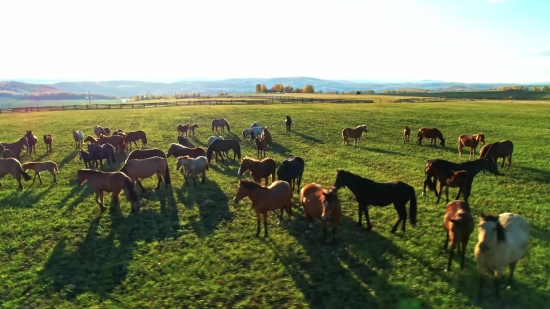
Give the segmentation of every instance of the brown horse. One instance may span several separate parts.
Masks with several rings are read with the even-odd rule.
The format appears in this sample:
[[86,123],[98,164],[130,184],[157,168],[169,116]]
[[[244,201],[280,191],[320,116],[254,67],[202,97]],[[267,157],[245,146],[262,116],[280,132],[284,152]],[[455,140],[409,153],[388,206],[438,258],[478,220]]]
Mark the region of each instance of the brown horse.
[[504,168],[506,158],[508,158],[508,168],[510,168],[512,159],[513,149],[514,151],[514,146],[512,142],[508,140],[503,140],[499,142],[489,143],[485,144],[480,150],[480,159],[485,157],[493,159],[496,164],[499,158],[503,158],[501,168]]
[[259,158],[261,158],[261,154],[263,150],[263,157],[265,157],[265,152],[267,147],[267,143],[262,139],[258,137],[256,137],[255,140],[255,144],[257,149],[258,157]]
[[[21,180],[22,177],[25,181],[29,181],[31,179],[30,175],[25,172],[22,167],[20,163],[17,159],[13,158],[8,158],[4,159],[0,159],[0,178],[8,174],[12,175],[18,183],[20,190],[23,190],[23,186]],[[0,181],[0,187],[3,185]]]
[[479,144],[485,145],[484,136],[484,134],[480,133],[471,136],[465,135],[463,135],[459,136],[458,143],[458,150],[460,158],[462,155],[462,151],[464,147],[469,147],[470,149],[470,157],[468,158],[474,158],[476,149]]
[[436,142],[436,138],[440,138],[440,145],[445,148],[445,140],[442,135],[441,131],[436,128],[424,128],[424,127],[419,129],[418,134],[418,139],[417,141],[418,145],[422,145],[422,139],[425,138],[431,138],[430,145],[431,146],[433,142],[434,147]]
[[98,164],[97,160],[92,160],[92,159],[88,151],[86,150],[80,150],[79,155],[79,160],[81,160],[85,163],[85,167],[88,168],[94,168],[95,166],[99,166],[99,162]]
[[156,174],[158,181],[157,186],[155,190],[158,190],[160,188],[160,184],[164,176],[165,185],[165,189],[171,184],[170,175],[168,166],[167,159],[160,157],[153,157],[145,159],[134,159],[126,161],[120,172],[124,173],[129,176],[133,184],[136,182],[141,188],[144,193],[146,191],[139,179],[147,178],[152,176]]
[[404,140],[403,138],[404,143],[409,142],[410,142],[410,129],[407,125],[406,127],[405,125],[403,133],[404,135]]
[[46,145],[47,151],[48,152],[53,152],[52,146],[53,144],[53,139],[52,135],[48,134],[47,135],[43,135],[43,138]]
[[457,249],[457,253],[461,255],[461,269],[464,269],[465,252],[470,236],[474,229],[474,222],[470,210],[470,208],[467,202],[459,200],[455,200],[447,204],[446,211],[443,222],[444,229],[446,230],[446,239],[443,248],[446,252],[450,239],[450,251],[447,263],[446,271],[450,271],[455,248]]
[[225,152],[233,149],[234,157],[233,161],[237,161],[235,159],[237,156],[240,161],[241,159],[241,150],[239,141],[235,139],[219,139],[213,141],[209,146],[206,152],[207,160],[208,158],[209,164],[212,160],[214,152],[216,156],[216,161],[218,161],[218,153],[221,157],[223,163],[224,161],[223,155],[219,152]]
[[31,186],[33,185],[35,181],[37,176],[38,176],[40,183],[41,184],[42,184],[42,180],[40,174],[42,172],[46,171],[50,173],[53,177],[54,179],[54,183],[57,183],[56,173],[60,172],[56,163],[51,161],[46,161],[44,162],[29,162],[22,164],[22,167],[25,172],[30,169],[34,171],[35,173]]
[[96,144],[97,142],[96,138],[95,138],[92,136],[88,135],[83,141],[85,143]]
[[6,149],[2,143],[0,143],[0,153],[5,150],[6,150]]
[[[426,176],[425,184],[427,183],[430,191],[433,191],[438,198],[435,204],[439,203],[443,187],[446,189],[445,194],[446,192],[447,203],[449,202],[448,191],[450,187],[455,188],[459,188],[459,190],[455,200],[458,200],[461,193],[462,193],[465,201],[468,202],[468,199],[471,193],[473,178],[471,174],[464,170],[456,171],[451,171],[444,168],[439,164],[435,162],[429,162],[425,172]],[[436,190],[436,181],[432,181],[432,177],[434,174],[439,182],[439,191]]]
[[363,132],[367,133],[368,132],[367,127],[367,125],[361,125],[354,128],[344,128],[342,131],[343,144],[349,144],[348,142],[348,138],[354,138],[354,146],[356,146],[360,140]]
[[214,133],[214,128],[219,135],[218,128],[219,127],[223,128],[222,129],[222,132],[224,132],[224,127],[227,127],[228,132],[230,132],[230,126],[226,119],[216,119],[212,120],[212,133]]
[[267,146],[271,146],[272,140],[272,135],[270,131],[269,131],[267,127],[265,127],[262,131],[261,137],[265,142]]
[[168,157],[169,157],[173,156],[177,158],[183,156],[188,156],[191,158],[196,158],[200,156],[206,156],[206,153],[204,149],[199,147],[195,148],[189,148],[175,143],[171,143],[166,155]]
[[291,132],[292,120],[292,119],[289,115],[285,116],[285,122],[286,132],[289,133]]
[[94,133],[99,139],[99,137],[101,134],[108,135],[104,128],[98,125],[97,124],[94,128]]
[[156,148],[151,148],[153,149],[148,149],[142,150],[138,149],[131,152],[127,158],[126,161],[128,161],[134,159],[143,159],[150,158],[156,156],[158,156],[166,159],[167,157],[165,152],[161,150]]
[[36,154],[35,146],[36,146],[38,140],[36,136],[31,132],[33,131],[27,131],[27,133],[25,135],[28,141],[27,152],[27,154],[32,154],[34,150],[34,154]]
[[21,152],[25,149],[26,146],[28,149],[28,142],[27,138],[24,136],[17,141],[13,143],[1,143],[4,148],[7,149],[12,150],[17,156],[17,160],[18,158],[19,160]]
[[239,181],[238,191],[234,199],[234,203],[237,204],[245,197],[249,197],[252,203],[252,207],[256,213],[257,223],[257,231],[255,235],[257,237],[259,236],[261,228],[261,218],[263,215],[264,231],[264,237],[268,237],[267,218],[268,211],[273,211],[280,209],[279,221],[276,226],[282,225],[284,211],[285,207],[288,215],[288,221],[290,221],[292,212],[291,206],[292,190],[287,182],[283,181],[275,181],[268,187],[264,186],[252,181],[241,179]]
[[5,150],[1,151],[1,158],[18,158],[18,155],[20,155],[20,153],[18,154],[14,153],[14,151],[9,149],[3,149]]
[[107,208],[104,205],[104,192],[112,192],[112,197],[114,204],[119,204],[119,194],[124,190],[128,200],[131,202],[132,210],[139,210],[139,199],[130,178],[122,172],[104,172],[96,170],[86,169],[81,169],[77,171],[77,182],[80,187],[87,180],[95,191],[95,200],[100,206],[101,211],[103,211]]
[[304,215],[306,219],[306,234],[313,227],[312,218],[316,218],[322,222],[323,232],[323,237],[327,232],[327,228],[326,223],[330,221],[332,228],[333,235],[331,241],[331,242],[336,240],[336,232],[342,213],[340,202],[338,198],[337,191],[335,188],[328,190],[323,189],[320,185],[313,183],[305,185],[300,192],[300,202],[304,209]]
[[130,151],[132,147],[132,141],[138,150],[139,148],[137,144],[136,141],[141,140],[142,142],[142,149],[146,147],[147,141],[146,133],[142,130],[137,130],[139,131],[135,131],[126,133],[125,141]]
[[115,152],[118,153],[124,151],[126,147],[125,138],[119,135],[114,135],[110,136],[100,135],[100,137],[97,141],[97,144],[102,145],[108,143],[114,146],[115,148]]
[[256,183],[261,183],[262,178],[265,178],[265,186],[269,185],[268,184],[268,179],[271,174],[272,182],[275,182],[276,165],[275,161],[270,158],[266,158],[260,161],[248,157],[244,157],[241,162],[238,172],[238,175],[241,176],[250,170],[250,175]]
[[177,127],[178,133],[178,135],[184,136],[183,135],[184,132],[186,135],[186,137],[188,137],[188,133],[190,130],[193,134],[193,138],[194,137],[195,129],[198,128],[198,123],[197,125],[196,123],[191,125],[189,124],[181,125],[180,123]]

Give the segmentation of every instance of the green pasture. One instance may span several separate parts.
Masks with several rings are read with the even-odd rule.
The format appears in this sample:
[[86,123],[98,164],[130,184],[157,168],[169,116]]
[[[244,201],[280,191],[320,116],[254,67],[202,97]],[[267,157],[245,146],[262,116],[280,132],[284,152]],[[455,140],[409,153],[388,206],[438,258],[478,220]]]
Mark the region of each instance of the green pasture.
[[[550,231],[548,227],[550,196],[550,105],[538,103],[488,102],[448,102],[411,104],[288,104],[237,106],[202,106],[117,110],[46,112],[0,115],[0,141],[13,142],[30,129],[39,137],[36,154],[23,156],[21,161],[53,160],[59,165],[58,185],[52,184],[52,177],[45,172],[42,185],[26,182],[22,193],[11,176],[4,176],[0,190],[0,308],[384,308],[494,308],[492,280],[486,281],[487,301],[480,306],[473,305],[478,281],[473,252],[478,235],[475,230],[467,250],[466,268],[461,272],[456,260],[450,273],[444,272],[447,255],[441,251],[445,236],[442,224],[446,204],[445,199],[436,206],[434,193],[421,196],[425,160],[439,158],[455,161],[468,161],[468,149],[460,159],[457,153],[457,137],[462,134],[485,133],[487,143],[509,138],[515,145],[512,167],[502,169],[503,177],[481,173],[476,177],[470,202],[475,214],[483,211],[520,213],[531,225],[531,240],[528,256],[519,262],[516,272],[516,288],[508,291],[502,286],[502,294],[508,308],[550,308]],[[344,212],[338,235],[339,243],[334,246],[323,240],[320,223],[306,235],[306,223],[294,192],[293,220],[284,228],[276,227],[277,217],[270,213],[268,238],[255,238],[256,220],[249,199],[234,206],[233,199],[236,192],[238,164],[231,161],[212,163],[206,184],[194,188],[183,186],[183,178],[175,169],[176,158],[169,158],[173,187],[151,192],[157,181],[151,178],[142,182],[149,192],[143,197],[141,211],[131,214],[129,201],[122,194],[120,207],[101,213],[89,185],[75,186],[76,171],[84,166],[78,158],[71,131],[77,129],[91,135],[96,124],[126,131],[141,129],[147,132],[149,146],[167,151],[170,143],[177,142],[176,124],[199,123],[193,145],[206,148],[206,139],[212,135],[210,124],[213,118],[226,118],[231,125],[231,133],[222,133],[224,137],[241,138],[241,131],[255,121],[270,128],[274,139],[273,149],[267,152],[278,164],[290,155],[302,156],[306,163],[303,185],[312,182],[328,187],[334,183],[336,169],[344,169],[377,181],[403,180],[415,187],[418,201],[418,225],[412,229],[408,223],[406,232],[388,233],[398,217],[392,206],[369,208],[374,229],[369,232],[357,227],[357,204],[347,187],[339,192]],[[416,130],[421,127],[438,127],[448,141],[445,149],[415,145]],[[342,145],[341,130],[363,124],[369,125],[360,146]],[[46,154],[42,134],[52,134],[54,139],[53,154]],[[294,121],[293,133],[284,132],[284,115],[291,115]],[[404,125],[411,127],[411,144],[403,144],[402,133]],[[242,146],[243,154],[256,157],[255,148],[245,142]],[[126,155],[117,157],[116,169],[120,168]],[[450,189],[451,200],[457,189]]]

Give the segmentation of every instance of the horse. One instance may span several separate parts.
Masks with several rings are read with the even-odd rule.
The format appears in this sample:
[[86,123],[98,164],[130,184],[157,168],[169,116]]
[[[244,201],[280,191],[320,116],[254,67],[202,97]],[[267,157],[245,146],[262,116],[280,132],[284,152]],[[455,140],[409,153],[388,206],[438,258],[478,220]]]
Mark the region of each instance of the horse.
[[[237,156],[240,161],[241,159],[241,151],[240,144],[237,140],[233,139],[226,139],[222,140],[216,140],[207,148],[206,154],[209,164],[212,160],[214,152],[216,156],[216,161],[218,161],[218,153],[223,152],[227,153],[229,150],[233,150],[234,156],[234,163]],[[221,156],[222,162],[225,162],[222,154]]]
[[[205,156],[200,156],[196,158],[191,158],[188,156],[182,156],[178,158],[177,165],[177,170],[182,169],[182,173],[186,184],[188,187],[187,176],[189,173],[193,179],[194,183],[194,187],[196,187],[196,178],[198,178],[197,172],[202,175],[202,179],[201,183],[205,185],[206,177],[206,171],[209,170],[208,161]],[[186,173],[183,171],[186,170]]]
[[358,226],[362,226],[362,213],[364,213],[366,218],[368,232],[372,229],[369,215],[368,206],[387,206],[392,203],[400,218],[391,229],[391,233],[395,233],[400,222],[402,222],[402,231],[404,234],[407,214],[406,203],[410,201],[410,210],[409,219],[411,226],[415,227],[416,223],[417,209],[417,202],[414,188],[406,183],[401,181],[383,182],[377,182],[354,174],[344,170],[337,170],[334,186],[338,190],[343,187],[348,187],[355,196],[359,207],[359,215]]
[[250,128],[259,127],[260,126],[259,123],[255,122],[253,122],[250,127]]
[[291,132],[292,119],[289,115],[285,116],[285,122],[286,132],[289,133]]
[[5,150],[6,150],[5,146],[1,143],[0,144],[0,152],[4,151]]
[[300,196],[299,200],[303,207],[304,215],[306,219],[306,234],[313,227],[312,218],[315,218],[321,221],[323,230],[323,237],[327,232],[326,222],[330,222],[332,227],[332,237],[331,242],[336,241],[336,232],[338,224],[342,215],[342,212],[336,189],[326,190],[319,185],[314,183],[310,183],[305,185],[300,192]]
[[182,136],[178,136],[178,143],[183,146],[187,147],[191,147],[190,141],[186,138]]
[[17,155],[17,159],[21,158],[20,157],[21,152],[25,149],[25,147],[29,148],[28,139],[24,136],[17,141],[13,143],[0,143],[5,149],[7,149],[11,150]]
[[190,130],[193,134],[193,138],[194,137],[195,129],[198,128],[198,124],[194,123],[196,124],[189,125],[191,124],[181,125],[180,123],[177,127],[178,133],[178,135],[183,135],[184,132],[186,135],[186,137],[188,137],[188,133]]
[[262,127],[258,126],[250,129],[251,130],[250,133],[251,140],[253,140],[256,138],[254,137],[259,137],[261,136],[263,131],[266,127]]
[[88,135],[83,141],[85,143],[96,144],[98,140],[92,136]]
[[249,197],[252,203],[252,207],[256,213],[257,223],[257,230],[255,237],[259,236],[261,228],[261,218],[263,215],[264,231],[264,237],[268,237],[267,218],[268,211],[273,211],[280,209],[279,221],[276,226],[282,225],[283,215],[285,208],[288,215],[288,220],[290,223],[292,211],[291,206],[292,190],[287,182],[283,181],[275,181],[268,187],[249,180],[240,179],[239,182],[238,191],[233,201],[237,205],[244,197]]
[[279,180],[287,181],[291,186],[294,191],[294,189],[296,184],[299,191],[300,189],[301,181],[305,166],[305,162],[301,157],[297,156],[292,156],[287,159],[283,161],[279,167],[276,172],[278,181]]
[[[210,136],[207,140],[207,145],[209,146],[216,140],[221,139],[223,140],[224,138],[220,136]],[[226,156],[228,156],[228,152],[226,151],[222,151],[222,153]]]
[[256,183],[261,183],[262,178],[265,178],[265,186],[269,185],[268,184],[268,179],[270,175],[273,183],[275,180],[276,164],[274,160],[270,158],[266,158],[262,160],[256,160],[248,157],[244,157],[241,162],[240,166],[238,170],[238,175],[241,176],[247,172],[245,171],[250,171],[250,175]]
[[506,158],[508,158],[508,168],[510,168],[512,159],[513,149],[514,151],[514,146],[512,142],[508,140],[503,140],[499,142],[489,143],[485,144],[480,150],[480,158],[492,158],[497,165],[498,158],[503,158],[501,168],[504,168]]
[[478,242],[475,248],[474,252],[477,262],[477,269],[480,276],[478,297],[478,301],[481,301],[483,297],[482,291],[484,283],[484,278],[488,270],[493,270],[495,278],[494,280],[495,296],[500,301],[500,279],[506,266],[509,265],[510,273],[508,284],[508,288],[512,288],[514,281],[513,277],[517,262],[526,255],[528,250],[530,233],[530,227],[523,217],[517,214],[509,213],[502,213],[497,216],[489,214],[481,214],[480,222],[478,225]]
[[57,183],[56,173],[60,172],[56,163],[51,161],[45,161],[43,162],[29,162],[22,164],[22,167],[25,172],[29,169],[34,171],[35,173],[33,181],[31,185],[32,186],[33,185],[35,181],[37,176],[38,176],[40,183],[41,184],[42,184],[42,180],[40,174],[42,172],[47,171],[52,175],[54,179],[54,183],[58,184]]
[[77,182],[80,187],[87,180],[95,191],[95,200],[99,205],[102,212],[107,208],[104,205],[104,192],[112,192],[112,197],[114,204],[119,204],[119,194],[124,190],[127,198],[131,203],[133,210],[139,210],[139,199],[132,183],[129,177],[123,173],[119,172],[105,172],[89,169],[81,169],[77,171]]
[[266,126],[262,131],[261,136],[262,140],[264,140],[267,146],[268,144],[271,148],[272,139],[273,141],[271,133]]
[[123,151],[126,147],[126,143],[124,137],[118,135],[114,135],[110,136],[101,135],[99,139],[98,141],[97,139],[97,144],[100,145],[108,143],[114,146],[115,148],[115,152],[118,153]]
[[109,136],[110,134],[110,129],[107,127],[103,127],[103,129],[105,133],[106,136]]
[[441,147],[445,147],[445,140],[442,135],[441,131],[436,128],[425,128],[423,127],[418,130],[418,136],[417,134],[418,139],[417,141],[418,145],[422,146],[422,139],[425,138],[431,138],[430,145],[431,146],[433,142],[434,147],[437,139],[435,138],[439,138]]
[[73,137],[75,141],[75,149],[81,149],[84,137],[83,132],[79,130],[73,130],[72,133],[73,133]]
[[[31,178],[29,174],[24,171],[20,163],[17,159],[13,158],[7,158],[3,159],[0,159],[0,178],[1,178],[8,174],[12,175],[16,180],[18,182],[18,186],[19,190],[23,190],[23,186],[21,180],[22,177],[25,181],[29,181]],[[0,187],[3,185],[0,181]]]
[[[429,191],[434,191],[437,197],[436,204],[439,203],[443,187],[445,187],[446,191],[447,204],[449,202],[448,191],[450,187],[455,188],[459,188],[459,190],[455,200],[457,200],[462,192],[465,201],[468,202],[468,199],[471,193],[473,178],[466,170],[455,171],[451,171],[444,168],[439,164],[435,162],[431,162],[426,170],[426,179],[428,182]],[[439,189],[437,193],[435,181],[431,181],[434,174],[439,182]]]
[[480,133],[471,136],[465,135],[460,135],[458,139],[458,148],[459,156],[462,157],[462,151],[464,147],[470,147],[470,157],[468,158],[474,158],[476,149],[479,144],[485,145],[484,134]]
[[181,156],[188,156],[191,158],[196,158],[200,156],[206,156],[206,153],[203,148],[198,147],[196,148],[189,148],[175,143],[171,143],[166,155],[167,158],[171,156],[173,156],[177,158]]
[[158,190],[160,188],[160,184],[164,175],[165,189],[171,184],[169,169],[168,164],[166,158],[158,157],[157,156],[144,159],[134,159],[126,161],[124,165],[119,171],[129,176],[133,184],[137,182],[144,193],[146,191],[139,179],[147,178],[152,176],[156,174],[158,181],[157,186],[155,190]]
[[[459,163],[454,163],[446,160],[438,159],[428,160],[425,166],[426,171],[432,162],[435,162],[443,168],[454,172],[455,171],[465,170],[473,179],[480,172],[483,170],[486,170],[495,175],[501,175],[498,170],[496,163],[493,160],[486,158],[471,161]],[[425,180],[422,196],[426,196],[426,186],[428,185],[428,181],[435,183],[437,180],[435,175],[429,175],[435,179],[431,180]]]
[[403,132],[404,137],[403,140],[404,143],[409,142],[410,142],[410,128],[407,126],[405,126]]
[[92,160],[92,159],[88,151],[86,150],[80,150],[79,155],[79,160],[82,160],[84,163],[86,168],[94,168],[94,164],[98,167],[97,160]]
[[33,131],[27,131],[27,133],[25,135],[28,141],[27,152],[27,154],[32,154],[33,150],[35,155],[36,153],[35,147],[38,140],[36,136],[31,132]]
[[127,161],[135,159],[143,159],[150,158],[156,156],[161,157],[166,159],[167,157],[165,152],[161,150],[156,148],[151,148],[153,149],[138,149],[131,152],[128,156],[126,160]]
[[142,142],[142,149],[146,147],[147,141],[146,133],[142,130],[137,130],[139,131],[134,131],[126,133],[125,140],[130,150],[132,147],[131,143],[133,142],[135,146],[139,149],[138,145],[137,145],[136,141],[141,140]]
[[447,204],[446,211],[443,222],[443,226],[446,231],[446,239],[443,248],[446,252],[450,239],[450,251],[445,271],[450,271],[455,248],[457,249],[457,253],[461,255],[461,269],[464,269],[465,252],[471,235],[474,229],[474,223],[468,202],[456,200]]
[[105,132],[104,128],[98,125],[97,124],[94,128],[94,133],[98,139],[100,135],[101,134],[107,135],[107,132]]
[[348,127],[343,129],[342,132],[343,143],[345,144],[349,144],[348,142],[348,138],[354,138],[354,146],[356,146],[360,140],[363,132],[367,133],[368,132],[367,127],[367,125],[361,125],[354,128],[350,128]]
[[117,135],[119,136],[126,137],[126,133],[124,133],[122,129],[118,129],[111,135],[115,136]]
[[103,169],[102,160],[106,159],[106,163],[110,165],[116,163],[115,152],[114,148],[111,144],[107,143],[106,144],[100,145],[96,144],[92,144],[88,145],[88,150],[91,160],[99,160],[100,168]]
[[262,150],[263,152],[263,157],[265,157],[265,151],[267,147],[267,146],[266,142],[262,139],[258,137],[256,137],[255,140],[255,142],[258,154],[258,158],[262,157],[261,156]]
[[222,132],[224,132],[224,126],[227,127],[228,132],[230,132],[230,126],[226,119],[216,119],[212,120],[212,133],[214,133],[214,128],[219,135],[218,128],[219,127],[223,128],[222,129]]
[[[18,154],[14,153],[14,151],[9,149],[4,149],[1,153],[1,158],[18,158]],[[19,154],[20,156],[20,153]]]
[[53,139],[51,135],[50,134],[44,135],[43,134],[44,143],[45,141],[47,153],[50,152],[50,153],[53,152],[52,145],[53,143]]

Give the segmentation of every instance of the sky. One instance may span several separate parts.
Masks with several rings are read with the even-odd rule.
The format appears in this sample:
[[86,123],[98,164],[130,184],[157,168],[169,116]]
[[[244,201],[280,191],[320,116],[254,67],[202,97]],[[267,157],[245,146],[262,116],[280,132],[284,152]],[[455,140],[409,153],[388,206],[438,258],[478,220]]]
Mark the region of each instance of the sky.
[[361,80],[440,80],[456,82],[484,82],[521,83],[550,82],[550,1],[546,0],[322,0],[280,0],[275,2],[246,0],[146,1],[111,0],[107,1],[20,0],[2,2],[0,65],[0,80],[118,80],[170,81],[190,79],[258,78],[304,76],[328,79]]

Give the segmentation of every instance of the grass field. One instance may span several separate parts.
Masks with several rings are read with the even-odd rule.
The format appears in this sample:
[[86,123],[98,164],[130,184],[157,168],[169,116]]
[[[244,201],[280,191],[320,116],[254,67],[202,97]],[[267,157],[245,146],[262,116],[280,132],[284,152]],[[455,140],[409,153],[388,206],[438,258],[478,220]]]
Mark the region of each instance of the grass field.
[[[434,193],[422,198],[423,167],[427,159],[441,158],[453,161],[467,161],[468,155],[458,159],[456,140],[460,134],[485,133],[487,142],[509,139],[516,144],[512,166],[502,178],[481,173],[476,177],[470,201],[474,211],[515,212],[524,216],[532,227],[529,255],[519,263],[516,272],[516,289],[508,291],[502,286],[502,294],[509,308],[550,308],[549,252],[550,156],[549,134],[550,104],[468,102],[463,103],[383,104],[297,104],[262,106],[198,106],[110,111],[71,111],[0,115],[1,141],[14,141],[31,128],[39,138],[36,156],[24,156],[22,160],[54,160],[60,167],[59,184],[53,186],[51,176],[43,175],[44,185],[26,183],[23,192],[16,191],[17,183],[9,176],[3,177],[0,192],[0,307],[5,308],[395,308],[494,308],[492,280],[486,281],[487,301],[481,306],[472,305],[478,282],[473,253],[478,234],[475,230],[467,251],[466,268],[461,272],[456,260],[450,273],[443,272],[447,255],[441,252],[445,236],[442,225],[446,202],[436,205]],[[196,145],[205,148],[212,118],[226,118],[232,126],[232,132],[223,135],[240,137],[240,132],[254,121],[271,128],[274,140],[273,150],[267,153],[279,163],[290,155],[301,155],[306,162],[303,184],[313,182],[329,187],[335,182],[335,169],[344,169],[378,181],[402,180],[416,187],[419,211],[417,227],[392,235],[388,233],[398,217],[393,207],[371,208],[370,213],[374,227],[371,233],[357,227],[357,205],[348,189],[341,189],[339,194],[344,210],[337,246],[324,243],[318,222],[310,234],[305,234],[305,221],[297,202],[294,206],[294,216],[287,229],[276,227],[276,216],[270,215],[270,238],[255,238],[256,221],[248,199],[235,206],[232,201],[236,191],[238,164],[231,162],[212,164],[206,184],[184,188],[182,175],[175,172],[175,158],[169,158],[174,187],[147,194],[138,214],[130,214],[130,204],[121,196],[121,207],[101,214],[89,186],[75,186],[75,171],[83,166],[75,151],[71,131],[78,128],[91,135],[96,124],[126,131],[142,129],[147,132],[150,146],[167,150],[170,142],[177,142],[176,124],[198,122]],[[447,149],[414,145],[416,129],[422,126],[439,128],[447,139]],[[369,130],[358,147],[342,145],[341,129],[367,123]],[[54,154],[45,154],[42,134],[54,135]],[[293,134],[284,133],[284,115],[291,115],[295,122]],[[411,144],[402,144],[402,129],[405,124],[412,128]],[[255,148],[243,144],[244,155],[255,156]],[[149,192],[156,184],[152,178],[142,182]],[[117,162],[117,169],[124,160],[122,155]]]

